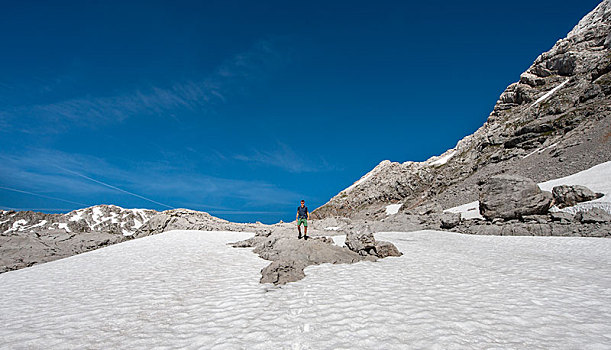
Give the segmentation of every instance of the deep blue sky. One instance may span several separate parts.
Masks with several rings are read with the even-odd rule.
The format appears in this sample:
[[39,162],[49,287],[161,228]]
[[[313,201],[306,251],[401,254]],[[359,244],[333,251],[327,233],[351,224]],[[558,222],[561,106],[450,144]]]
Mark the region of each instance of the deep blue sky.
[[148,1],[1,2],[0,12],[0,207],[58,212],[104,203],[130,208],[183,207],[206,211],[229,220],[274,222],[292,220],[299,200],[304,198],[312,211],[385,159],[421,161],[441,153],[483,124],[501,92],[543,52],[568,33],[599,1],[517,0],[510,3],[491,1],[302,1]]

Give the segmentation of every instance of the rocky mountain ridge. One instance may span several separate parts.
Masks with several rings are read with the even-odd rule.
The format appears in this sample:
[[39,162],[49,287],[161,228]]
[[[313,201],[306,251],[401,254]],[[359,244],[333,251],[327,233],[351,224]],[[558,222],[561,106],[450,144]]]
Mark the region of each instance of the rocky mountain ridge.
[[605,0],[581,20],[565,38],[558,40],[552,49],[540,55],[526,72],[520,75],[519,81],[512,84],[502,93],[484,125],[472,134],[460,140],[454,148],[424,162],[382,162],[359,180],[313,212],[315,218],[344,217],[379,220],[385,217],[385,206],[394,203],[401,204],[400,212],[411,212],[421,206],[435,205],[444,209],[477,200],[477,182],[496,174],[505,173],[526,176],[539,182],[575,173],[611,159],[611,33],[611,1]]
[[0,231],[3,234],[8,234],[12,232],[31,232],[45,230],[62,230],[66,232],[78,232],[82,233],[89,232],[105,232],[127,236],[131,236],[146,222],[159,212],[149,209],[127,209],[114,205],[109,205],[104,204],[80,209],[63,214],[49,214],[31,211],[0,211]]

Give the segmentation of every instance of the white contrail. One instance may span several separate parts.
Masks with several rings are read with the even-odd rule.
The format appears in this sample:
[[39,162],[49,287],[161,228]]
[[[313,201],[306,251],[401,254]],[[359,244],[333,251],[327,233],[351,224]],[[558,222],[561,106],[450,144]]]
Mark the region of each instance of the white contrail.
[[55,165],[56,167],[65,171],[84,178],[102,185],[116,190],[136,197],[146,200],[153,203],[167,207],[171,209],[175,209],[175,208],[171,206],[145,197],[122,189],[112,185],[103,182],[92,178],[74,171],[67,169],[57,165]]
[[2,189],[16,192],[23,193],[48,199],[57,200],[70,203],[75,204],[82,206],[89,206],[86,204],[72,201],[54,197],[44,195],[31,192],[12,188],[1,186],[0,185],[0,189]]

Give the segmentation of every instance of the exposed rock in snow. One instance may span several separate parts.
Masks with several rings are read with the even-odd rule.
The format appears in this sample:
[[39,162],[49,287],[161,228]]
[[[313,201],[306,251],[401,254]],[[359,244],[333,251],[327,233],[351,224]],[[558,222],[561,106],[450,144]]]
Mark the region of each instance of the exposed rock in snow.
[[526,215],[546,214],[552,202],[552,196],[550,192],[542,191],[533,180],[527,178],[511,175],[497,175],[483,182],[480,191],[480,213],[488,219],[500,218],[505,219],[516,219],[521,218]]

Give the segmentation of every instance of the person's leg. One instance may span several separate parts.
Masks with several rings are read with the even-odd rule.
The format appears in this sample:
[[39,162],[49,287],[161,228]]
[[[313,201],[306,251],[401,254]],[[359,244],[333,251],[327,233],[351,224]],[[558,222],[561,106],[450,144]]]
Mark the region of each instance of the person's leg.
[[298,239],[301,239],[302,236],[301,231],[301,221],[299,218],[297,221],[298,235]]
[[308,227],[307,220],[304,220],[304,239],[307,239],[307,233]]

